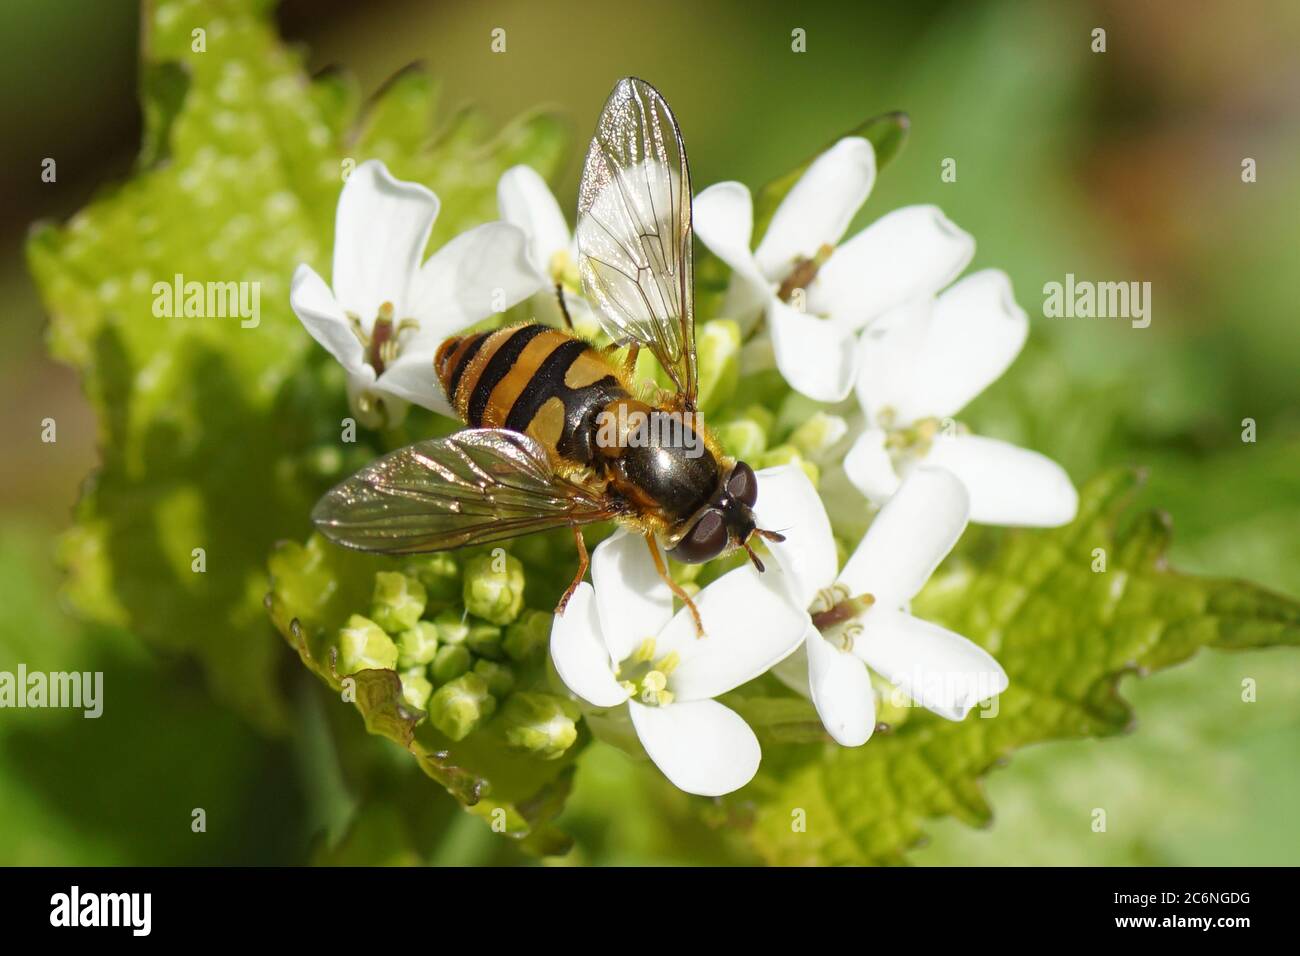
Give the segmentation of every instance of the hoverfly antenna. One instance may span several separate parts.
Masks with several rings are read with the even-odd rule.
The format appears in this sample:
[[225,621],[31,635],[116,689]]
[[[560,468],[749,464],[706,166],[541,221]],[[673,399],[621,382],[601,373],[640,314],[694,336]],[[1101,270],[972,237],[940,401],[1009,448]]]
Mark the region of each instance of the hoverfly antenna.
[[765,540],[777,543],[784,542],[786,539],[784,534],[774,531],[755,528],[754,533]]
[[765,567],[763,563],[748,543],[744,541],[743,546],[753,564],[760,573],[765,572]]

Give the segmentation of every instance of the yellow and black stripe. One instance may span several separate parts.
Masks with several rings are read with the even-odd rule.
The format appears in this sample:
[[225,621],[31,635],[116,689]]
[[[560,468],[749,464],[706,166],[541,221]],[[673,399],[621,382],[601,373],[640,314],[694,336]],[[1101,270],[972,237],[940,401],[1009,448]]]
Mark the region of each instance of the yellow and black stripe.
[[595,416],[611,401],[629,395],[613,366],[595,348],[563,331],[534,323],[450,338],[440,345],[435,362],[436,373],[456,413],[471,427],[505,428],[529,434],[558,456],[587,465],[594,459]]

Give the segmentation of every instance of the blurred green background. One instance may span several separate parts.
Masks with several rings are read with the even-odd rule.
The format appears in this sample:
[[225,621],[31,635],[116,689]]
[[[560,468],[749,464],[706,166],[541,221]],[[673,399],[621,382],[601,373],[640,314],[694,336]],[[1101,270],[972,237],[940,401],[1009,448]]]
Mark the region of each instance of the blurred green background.
[[[898,107],[912,114],[912,138],[878,183],[861,221],[908,202],[934,202],[979,240],[975,266],[1006,269],[1032,321],[1031,344],[1008,376],[964,416],[979,428],[1056,456],[1080,482],[1110,464],[1140,464],[1150,469],[1144,503],[1168,510],[1175,526],[1174,566],[1192,572],[1246,577],[1300,596],[1300,182],[1293,175],[1300,148],[1300,7],[1284,0],[1254,4],[927,2],[792,11],[785,3],[295,2],[278,11],[285,37],[306,46],[310,68],[345,65],[369,93],[404,64],[422,59],[442,83],[444,104],[478,104],[495,124],[542,105],[571,120],[574,148],[556,193],[570,205],[585,137],[613,81],[631,72],[663,89],[685,130],[697,187],[725,178],[761,185],[868,116]],[[131,635],[76,624],[59,609],[52,543],[96,458],[94,422],[73,374],[44,357],[44,318],[20,251],[30,221],[65,217],[129,170],[142,127],[135,97],[138,10],[126,0],[93,4],[55,1],[0,9],[0,87],[7,131],[0,148],[0,285],[6,308],[0,331],[3,467],[0,471],[0,668],[110,670],[103,719],[56,711],[0,711],[0,863],[522,862],[522,857],[438,793],[392,745],[365,737],[356,721],[328,729],[311,679],[286,658],[286,691],[300,704],[293,734],[271,740],[212,701],[192,663],[146,652]],[[1123,686],[1140,716],[1136,734],[1120,739],[1057,744],[1024,752],[987,781],[997,823],[985,832],[937,821],[916,863],[1282,864],[1300,861],[1300,658],[1275,650],[1238,655],[1206,653],[1174,671]],[[569,863],[751,863],[737,835],[709,827],[654,773],[598,746],[584,756],[562,825],[579,837]],[[1041,288],[1071,272],[1083,280],[1152,282],[1153,322],[1144,330],[1122,321],[1044,319]],[[1091,832],[1091,808],[1108,807],[1108,833]],[[58,182],[41,183],[42,158],[58,159]],[[489,52],[494,27],[507,29],[507,54]],[[57,419],[58,443],[41,443],[40,421]],[[191,833],[191,808],[207,810],[208,832]],[[940,182],[940,162],[957,159],[957,182]],[[1241,182],[1243,158],[1257,160],[1258,183]],[[1258,702],[1241,702],[1242,678],[1258,682]],[[807,31],[807,53],[790,52],[793,28]],[[1107,52],[1090,52],[1093,28],[1107,30]],[[1258,442],[1242,443],[1241,420],[1257,421]]]

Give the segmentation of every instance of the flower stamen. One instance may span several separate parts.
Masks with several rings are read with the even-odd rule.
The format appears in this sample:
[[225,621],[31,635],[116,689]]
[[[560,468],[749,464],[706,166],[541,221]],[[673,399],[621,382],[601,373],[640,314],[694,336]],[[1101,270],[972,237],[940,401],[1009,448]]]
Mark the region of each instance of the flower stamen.
[[834,247],[828,244],[823,244],[812,258],[797,257],[791,271],[778,288],[777,297],[788,304],[797,290],[805,290],[815,279],[820,268],[833,255]]
[[368,335],[356,313],[346,312],[349,326],[365,351],[366,360],[377,376],[383,373],[386,367],[396,360],[400,353],[400,337],[404,332],[420,330],[417,320],[406,318],[394,323],[395,310],[392,303],[386,301],[380,306],[378,315]]
[[[876,602],[873,594],[866,593],[853,597],[849,597],[839,583],[825,590],[833,594],[845,593],[844,597],[822,610],[812,610],[811,617],[814,625],[824,635],[842,627],[839,640],[845,650],[851,649],[854,638],[862,632],[862,626],[856,619]],[[815,606],[822,601],[824,592],[820,592]]]
[[674,650],[655,661],[655,638],[647,638],[640,644],[629,658],[615,670],[616,676],[623,677],[625,666],[628,672],[620,684],[631,698],[649,706],[665,706],[673,701],[675,696],[668,688],[668,678],[680,663],[680,655]]

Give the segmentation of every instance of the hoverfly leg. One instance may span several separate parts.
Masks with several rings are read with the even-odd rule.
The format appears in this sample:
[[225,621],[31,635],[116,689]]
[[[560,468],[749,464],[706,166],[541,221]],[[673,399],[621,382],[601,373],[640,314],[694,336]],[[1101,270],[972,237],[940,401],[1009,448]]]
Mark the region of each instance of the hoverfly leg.
[[558,616],[563,614],[568,602],[585,576],[589,566],[589,557],[584,538],[580,528],[574,524],[571,529],[573,533],[579,559],[579,565],[576,575],[562,596],[556,608],[555,612]]
[[571,332],[575,332],[575,327],[572,321],[566,302],[562,283],[556,282],[555,289],[556,298],[567,328]]
[[701,616],[697,607],[691,598],[671,577],[654,538],[652,534],[646,533],[644,538],[654,560],[657,573],[667,584],[674,595],[679,598],[690,611],[695,625],[697,639],[706,637]]

